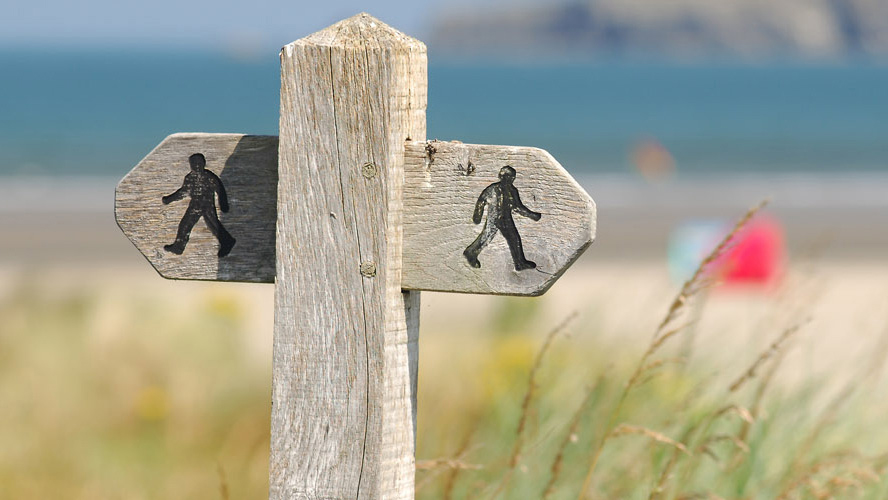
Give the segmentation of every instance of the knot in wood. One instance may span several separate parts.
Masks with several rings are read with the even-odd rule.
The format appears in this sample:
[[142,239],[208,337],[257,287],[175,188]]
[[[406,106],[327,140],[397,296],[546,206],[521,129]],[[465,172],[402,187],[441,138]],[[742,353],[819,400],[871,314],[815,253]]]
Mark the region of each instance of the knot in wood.
[[360,266],[360,272],[364,277],[371,278],[376,276],[377,272],[376,264],[373,262],[363,262]]
[[362,167],[362,173],[365,178],[370,179],[374,178],[378,174],[378,170],[375,164],[371,162],[367,162]]

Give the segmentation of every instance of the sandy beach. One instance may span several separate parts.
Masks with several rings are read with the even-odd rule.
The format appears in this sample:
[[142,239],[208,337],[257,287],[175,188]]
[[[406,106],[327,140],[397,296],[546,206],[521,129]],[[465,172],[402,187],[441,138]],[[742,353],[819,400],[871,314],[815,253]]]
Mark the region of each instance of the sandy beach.
[[[777,326],[810,319],[804,330],[805,348],[796,350],[794,368],[784,376],[797,380],[834,369],[843,374],[888,326],[884,312],[888,306],[888,199],[882,196],[886,178],[865,177],[827,180],[779,177],[766,181],[754,178],[653,184],[613,177],[586,179],[582,181],[599,206],[598,239],[566,275],[542,298],[531,299],[423,293],[422,350],[434,350],[437,342],[449,342],[454,335],[483,335],[498,311],[520,302],[538,312],[525,328],[538,330],[540,336],[571,311],[578,311],[587,323],[594,323],[595,342],[644,344],[680,285],[670,281],[664,252],[671,229],[682,220],[697,217],[732,219],[760,199],[771,196],[770,213],[784,223],[790,253],[788,272],[775,290],[736,289],[718,290],[709,296],[695,343],[715,364],[732,362],[732,353],[766,346]],[[47,290],[89,288],[104,296],[151,293],[180,308],[191,299],[215,293],[234,296],[249,316],[255,336],[252,348],[259,356],[270,356],[273,315],[273,286],[163,281],[115,226],[112,212],[114,179],[90,179],[73,182],[31,180],[0,183],[0,295],[24,281],[37,281]]]
[[[852,175],[827,175],[719,176],[649,182],[637,177],[608,175],[583,177],[578,180],[596,201],[598,212],[598,237],[585,256],[592,260],[659,259],[663,257],[672,230],[685,220],[716,219],[730,223],[752,206],[765,199],[771,200],[767,211],[783,224],[789,252],[792,256],[808,258],[882,260],[888,252],[888,175],[859,173]],[[36,264],[51,262],[99,262],[136,263],[139,259],[133,248],[117,228],[113,218],[113,194],[117,179],[101,177],[87,178],[2,178],[0,185],[0,263]]]

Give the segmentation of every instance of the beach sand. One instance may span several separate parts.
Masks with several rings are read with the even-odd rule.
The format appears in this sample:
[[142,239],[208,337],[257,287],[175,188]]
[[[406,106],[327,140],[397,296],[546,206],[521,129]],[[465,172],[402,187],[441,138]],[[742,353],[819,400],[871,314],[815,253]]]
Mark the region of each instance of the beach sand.
[[[537,313],[521,328],[542,335],[572,311],[579,311],[590,342],[643,347],[680,286],[669,279],[665,256],[669,233],[679,222],[695,217],[735,219],[762,197],[773,196],[769,212],[784,223],[789,250],[789,271],[776,289],[719,289],[708,295],[692,348],[708,355],[714,366],[736,361],[733,353],[763,350],[782,328],[810,319],[800,334],[806,346],[795,350],[795,362],[785,377],[800,380],[810,373],[852,367],[888,327],[888,200],[880,196],[886,179],[856,178],[812,181],[804,178],[743,179],[654,184],[603,177],[582,181],[597,200],[599,212],[598,239],[546,295],[536,299],[429,293],[422,293],[422,350],[434,350],[437,342],[450,342],[463,336],[481,335],[511,307],[530,308]],[[270,359],[273,318],[273,286],[267,285],[167,281],[159,277],[117,228],[112,215],[114,179],[90,179],[73,182],[36,180],[0,183],[0,297],[29,281],[43,283],[38,289],[52,291],[87,289],[108,297],[154,294],[178,309],[207,294],[229,295],[242,304],[254,334],[251,351]],[[199,223],[195,231],[207,230]]]

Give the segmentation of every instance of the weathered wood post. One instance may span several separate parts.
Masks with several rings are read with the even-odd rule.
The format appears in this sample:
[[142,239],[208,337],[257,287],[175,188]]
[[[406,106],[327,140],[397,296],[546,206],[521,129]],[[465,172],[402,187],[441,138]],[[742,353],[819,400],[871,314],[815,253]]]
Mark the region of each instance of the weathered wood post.
[[538,148],[425,141],[427,82],[425,45],[362,13],[284,47],[281,53],[280,137],[233,134],[186,133],[169,135],[122,180],[116,189],[115,212],[118,225],[161,275],[168,278],[276,283],[270,469],[270,499],[324,499],[411,500],[414,496],[416,403],[420,290],[485,294],[538,295],[544,293],[594,240],[596,229],[595,203],[550,154]]
[[426,139],[427,58],[424,44],[391,28],[368,15],[361,14],[285,46],[281,52],[281,89],[272,424],[270,475],[270,499],[306,498],[413,499],[419,292],[401,291],[402,218],[405,142]]

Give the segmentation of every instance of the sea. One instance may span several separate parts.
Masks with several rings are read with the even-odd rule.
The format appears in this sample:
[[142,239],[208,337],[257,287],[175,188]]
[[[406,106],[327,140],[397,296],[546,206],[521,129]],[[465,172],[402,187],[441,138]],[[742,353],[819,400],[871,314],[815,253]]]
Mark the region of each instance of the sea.
[[[785,227],[789,247],[803,255],[808,248],[826,247],[839,259],[888,256],[888,64],[867,61],[823,62],[654,61],[638,59],[610,59],[579,63],[446,60],[430,56],[427,137],[471,143],[537,146],[548,150],[588,190],[599,208],[595,258],[661,257],[674,230],[699,220],[728,224],[763,199],[770,199],[769,214]],[[135,255],[113,223],[114,185],[167,135],[178,132],[278,133],[279,97],[279,62],[275,52],[266,57],[165,50],[86,50],[60,47],[56,50],[0,49],[0,259],[58,258],[57,247],[66,249],[63,254],[84,256]]]
[[[576,63],[433,62],[429,66],[428,137],[469,143],[529,145],[545,148],[575,175],[634,175],[633,154],[641,144],[655,144],[669,153],[677,178],[690,179],[719,174],[825,174],[878,173],[888,170],[888,64],[868,62],[698,62],[611,60]],[[60,48],[56,50],[0,49],[0,177],[121,177],[169,133],[188,131],[278,134],[279,70],[277,55],[247,58],[208,52],[81,50]]]

